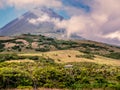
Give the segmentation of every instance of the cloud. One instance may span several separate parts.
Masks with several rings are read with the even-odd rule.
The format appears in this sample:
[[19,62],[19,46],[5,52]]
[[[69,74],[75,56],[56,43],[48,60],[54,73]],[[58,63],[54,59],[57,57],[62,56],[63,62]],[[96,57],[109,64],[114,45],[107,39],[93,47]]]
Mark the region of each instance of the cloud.
[[89,21],[85,21],[85,18],[77,16],[74,16],[67,20],[61,20],[58,18],[50,17],[49,15],[45,14],[41,15],[39,18],[33,19],[35,18],[28,19],[28,22],[34,25],[38,25],[43,22],[49,22],[53,23],[56,27],[56,28],[61,29],[65,29],[67,33],[66,33],[68,38],[69,38],[71,34],[81,32],[83,30],[85,30],[86,26],[85,27],[85,23],[91,23]]
[[[14,7],[18,9],[29,9],[34,8],[38,6],[42,6],[51,7],[59,7],[63,4],[58,0],[7,0],[3,1],[4,0],[0,1],[0,6],[2,4],[2,5],[6,6],[10,6]],[[2,3],[1,3],[1,2],[2,2]]]
[[86,29],[86,24],[90,22],[88,21],[87,20],[86,22],[85,17],[79,16],[74,16],[72,17],[68,20],[63,20],[59,22],[54,22],[55,24],[58,28],[62,28],[66,30],[68,38],[69,37],[70,37],[71,34],[76,33],[80,33],[84,30]]
[[120,40],[120,29],[119,31],[113,32],[104,36],[105,38],[112,39],[116,39]]
[[[73,13],[72,17],[68,20],[62,21],[59,26],[61,26],[61,28],[65,28],[67,30],[68,34],[68,36],[73,33],[80,33],[80,35],[88,39],[93,40],[105,42],[113,44],[117,44],[120,45],[120,37],[119,39],[120,32],[119,34],[120,28],[120,11],[119,13],[120,7],[120,0],[91,0],[88,0],[84,1],[84,4],[89,5],[87,6],[91,9],[90,10],[89,12],[83,11],[80,10],[80,13],[76,14]],[[112,39],[114,38],[116,39],[113,43]],[[76,10],[78,13],[79,8],[78,10]],[[69,11],[72,12],[72,11],[73,10]]]
[[4,8],[3,7],[4,3],[3,5],[3,0],[1,0],[0,3],[0,8]]
[[38,25],[42,22],[53,22],[52,19],[53,18],[51,18],[46,14],[41,15],[40,17],[36,19],[32,18],[28,20],[28,22],[34,25]]

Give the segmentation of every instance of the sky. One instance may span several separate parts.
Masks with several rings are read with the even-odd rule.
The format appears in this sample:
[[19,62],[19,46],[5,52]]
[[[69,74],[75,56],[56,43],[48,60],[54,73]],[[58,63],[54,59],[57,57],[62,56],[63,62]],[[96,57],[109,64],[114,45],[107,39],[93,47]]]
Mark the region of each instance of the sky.
[[[1,1],[0,2],[0,28],[1,28],[11,21],[18,17],[24,13],[28,10],[34,7],[28,8],[26,8],[16,7],[16,5],[11,5],[10,3],[7,5],[6,6],[7,2],[3,2],[5,1],[3,0]],[[64,5],[71,6],[86,10],[87,11],[89,11],[89,9],[86,5],[85,7],[81,2],[77,2],[80,0],[73,1],[75,0],[62,0],[62,2]],[[67,13],[62,9],[56,12],[58,12],[61,16],[62,14],[65,18],[69,18],[69,14],[68,16]],[[12,3],[14,4],[16,2],[13,2],[16,0],[5,0],[7,1],[13,1]],[[30,0],[25,0],[28,1]],[[42,0],[38,0],[40,1]]]
[[92,40],[104,42],[112,44],[119,45],[120,47],[120,11],[119,13],[120,7],[120,0],[0,0],[0,28],[7,24],[9,22],[17,17],[18,17],[27,11],[31,9],[39,6],[40,7],[44,6],[47,7],[51,8],[58,12],[58,13],[68,19],[66,19],[62,21],[51,19],[50,18],[48,19],[55,23],[56,27],[66,29],[66,30],[68,37],[72,34],[75,33],[85,38]]
[[20,16],[24,13],[25,13],[26,10],[19,10],[19,11],[12,7],[8,7],[0,9],[0,28],[1,28],[7,24],[11,21]]

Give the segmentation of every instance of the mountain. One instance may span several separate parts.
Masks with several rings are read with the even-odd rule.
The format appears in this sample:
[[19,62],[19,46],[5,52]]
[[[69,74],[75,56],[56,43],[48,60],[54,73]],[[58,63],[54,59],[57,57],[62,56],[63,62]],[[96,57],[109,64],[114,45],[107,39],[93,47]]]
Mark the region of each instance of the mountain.
[[[35,8],[27,12],[21,16],[12,21],[6,25],[2,28],[1,28],[0,32],[0,36],[13,36],[17,35],[30,33],[33,34],[40,34],[51,37],[55,38],[66,39],[65,30],[63,30],[55,28],[55,27],[54,23],[49,21],[49,19],[47,22],[47,16],[53,19],[57,19],[62,20],[65,18],[61,16],[51,9],[47,8],[43,7],[45,8]],[[74,35],[71,36],[70,39],[83,39],[83,38],[79,36],[74,34]],[[45,19],[46,21],[43,20]],[[39,21],[34,21],[37,20]]]

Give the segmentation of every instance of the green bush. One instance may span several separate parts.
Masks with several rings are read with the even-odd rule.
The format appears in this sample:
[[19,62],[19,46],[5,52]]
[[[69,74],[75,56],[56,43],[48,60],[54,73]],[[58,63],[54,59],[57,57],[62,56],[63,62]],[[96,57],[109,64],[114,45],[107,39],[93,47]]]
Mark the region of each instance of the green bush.
[[18,55],[14,53],[12,54],[0,54],[0,62],[6,61],[9,60],[14,60],[18,59]]
[[117,75],[116,79],[117,77],[117,81],[118,79],[120,82],[120,75]]
[[50,51],[50,49],[48,48],[38,48],[34,50],[36,51],[45,52]]
[[6,46],[4,44],[0,43],[0,49],[2,49]]
[[43,86],[50,88],[57,88],[70,87],[70,86],[73,82],[74,81],[70,75],[68,74],[63,70],[58,69],[54,67],[48,67],[41,69],[37,69],[35,72],[35,76],[38,82],[38,85],[42,87]]
[[49,58],[40,57],[39,58],[38,62],[48,65],[55,65],[55,63],[54,59],[47,57]]
[[107,85],[109,86],[108,87],[112,89],[113,90],[120,90],[120,83],[116,84],[117,83],[111,83]]
[[19,86],[29,86],[27,85],[31,86],[32,85],[32,81],[30,76],[29,73],[25,72],[25,71],[13,68],[0,68],[0,88],[13,88],[14,87],[15,88]]
[[106,79],[102,77],[96,77],[96,79],[94,80],[96,80],[93,85],[93,87],[98,88],[102,88],[100,87],[104,88],[107,87],[108,83]]
[[0,52],[2,52],[6,49],[2,48],[4,49],[0,49]]
[[86,54],[82,55],[76,55],[77,58],[83,58],[90,59],[94,59],[96,57],[92,54]]
[[14,50],[21,51],[21,47],[19,46],[15,46],[11,48]]
[[108,48],[101,46],[96,45],[94,44],[90,44],[82,43],[81,46],[85,48],[90,47],[90,48],[103,49],[107,50]]
[[114,52],[109,54],[103,55],[106,57],[116,59],[120,59],[120,52]]

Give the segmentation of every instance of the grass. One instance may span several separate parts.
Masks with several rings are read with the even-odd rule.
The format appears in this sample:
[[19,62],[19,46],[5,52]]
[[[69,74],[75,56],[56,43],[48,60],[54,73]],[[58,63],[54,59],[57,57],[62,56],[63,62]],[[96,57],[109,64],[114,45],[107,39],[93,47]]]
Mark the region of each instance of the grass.
[[4,61],[10,63],[16,62],[15,63],[27,62],[31,62],[34,63],[34,61],[33,60],[29,60],[25,59],[23,60],[16,60]]
[[53,51],[41,53],[29,53],[17,54],[20,56],[40,56],[47,57],[51,58],[55,60],[55,62],[60,63],[76,62],[93,62],[99,64],[103,64],[116,66],[120,66],[120,60],[112,59],[100,56],[95,55],[95,56],[94,60],[90,59],[87,59],[83,57],[79,58],[76,57],[76,55],[84,55],[84,53],[74,50],[60,50],[58,51]]

